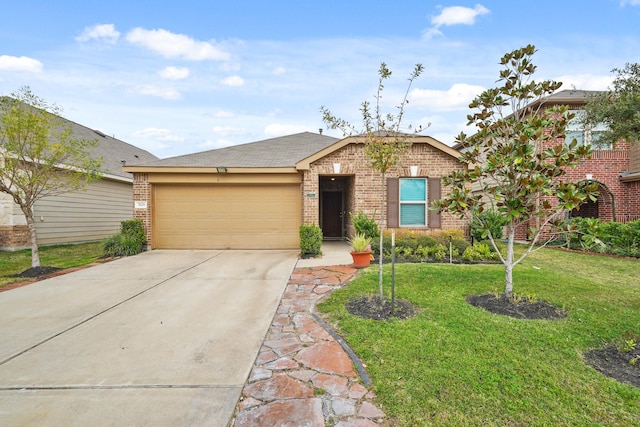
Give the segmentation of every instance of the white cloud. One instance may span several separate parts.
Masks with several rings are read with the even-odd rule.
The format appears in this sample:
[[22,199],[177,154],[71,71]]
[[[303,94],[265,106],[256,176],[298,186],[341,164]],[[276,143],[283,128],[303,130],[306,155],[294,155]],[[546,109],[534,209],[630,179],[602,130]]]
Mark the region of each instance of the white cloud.
[[410,98],[410,105],[424,107],[432,111],[448,111],[467,108],[469,103],[478,95],[485,90],[483,87],[461,83],[462,84],[453,84],[450,89],[444,91],[440,90],[420,89],[415,89],[411,91]]
[[154,96],[166,99],[173,100],[180,99],[181,95],[176,89],[169,87],[167,88],[149,85],[138,87],[135,90],[138,94]]
[[86,42],[93,39],[99,40],[103,40],[111,44],[116,43],[119,38],[120,34],[115,28],[113,24],[101,24],[91,27],[85,27],[83,31],[80,35],[74,39],[81,42]]
[[168,66],[158,72],[158,76],[159,75],[163,78],[171,80],[178,80],[187,78],[190,74],[190,70],[185,67],[178,67]]
[[214,114],[214,117],[219,118],[230,118],[235,117],[235,114],[233,112],[229,111],[219,111]]
[[489,13],[489,9],[479,4],[477,4],[474,8],[470,8],[461,6],[452,6],[443,8],[441,14],[432,18],[431,23],[436,27],[456,25],[462,24],[465,25],[473,25],[477,17]]
[[472,8],[460,6],[456,6],[444,7],[439,15],[432,17],[431,21],[432,27],[424,31],[423,35],[427,38],[437,35],[443,35],[439,29],[441,26],[464,25],[475,25],[476,17],[487,14],[491,11],[478,3]]
[[28,57],[23,56],[19,57],[4,55],[0,55],[0,71],[29,72],[41,72],[43,68],[43,64],[39,61],[35,59]]
[[179,136],[173,135],[169,129],[159,128],[146,128],[134,132],[132,136],[136,137],[155,140],[158,141],[184,141],[184,138]]
[[274,74],[272,75],[281,75],[286,73],[286,68],[282,66],[279,66],[275,68],[272,73]]
[[625,5],[638,6],[640,5],[640,0],[621,0],[620,5],[624,7]]
[[230,55],[208,42],[199,41],[185,35],[172,33],[163,29],[153,30],[148,30],[138,27],[129,32],[126,37],[129,42],[146,48],[168,58],[180,58],[197,61],[202,60],[228,60]]
[[221,80],[221,83],[224,85],[234,87],[239,87],[244,85],[244,80],[241,76],[234,75]]
[[304,125],[296,124],[288,124],[274,123],[266,126],[264,130],[264,133],[269,136],[279,136],[283,135],[294,134],[303,132],[308,131],[308,127]]
[[239,128],[235,128],[230,126],[216,126],[212,128],[213,132],[224,136],[231,135],[241,135],[246,133],[246,129]]

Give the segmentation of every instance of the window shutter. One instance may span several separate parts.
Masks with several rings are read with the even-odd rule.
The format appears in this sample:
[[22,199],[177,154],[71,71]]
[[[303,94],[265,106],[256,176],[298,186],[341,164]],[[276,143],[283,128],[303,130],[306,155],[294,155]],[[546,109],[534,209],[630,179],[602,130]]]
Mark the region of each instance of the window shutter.
[[[428,207],[430,208],[433,201],[441,199],[441,177],[434,177],[432,178],[428,178],[428,190],[427,194],[428,198]],[[429,210],[428,213],[428,224],[427,224],[429,228],[441,228],[441,222],[440,213],[436,210]]]
[[399,228],[399,178],[387,178],[387,228]]

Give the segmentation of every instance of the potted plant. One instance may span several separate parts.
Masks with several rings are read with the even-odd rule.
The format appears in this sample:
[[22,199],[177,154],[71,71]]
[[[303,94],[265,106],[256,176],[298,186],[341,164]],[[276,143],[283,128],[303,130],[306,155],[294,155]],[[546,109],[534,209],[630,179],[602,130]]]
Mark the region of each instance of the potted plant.
[[361,233],[357,233],[356,235],[349,239],[349,243],[351,244],[352,250],[351,254],[353,259],[353,264],[355,268],[362,268],[370,266],[371,256],[371,238],[366,236]]

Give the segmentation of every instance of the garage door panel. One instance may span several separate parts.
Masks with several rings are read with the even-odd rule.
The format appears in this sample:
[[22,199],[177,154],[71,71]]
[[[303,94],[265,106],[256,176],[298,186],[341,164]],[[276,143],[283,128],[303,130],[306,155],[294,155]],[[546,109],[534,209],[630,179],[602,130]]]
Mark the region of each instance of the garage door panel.
[[301,194],[299,185],[281,184],[273,185],[207,185],[200,186],[158,185],[154,186],[152,243],[154,248],[199,249],[297,249],[299,245],[298,229],[300,224]]

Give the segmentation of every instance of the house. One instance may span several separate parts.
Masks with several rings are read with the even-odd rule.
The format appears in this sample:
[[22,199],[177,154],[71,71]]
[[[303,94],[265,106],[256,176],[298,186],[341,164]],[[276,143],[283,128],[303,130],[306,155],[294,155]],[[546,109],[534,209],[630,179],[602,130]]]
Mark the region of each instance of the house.
[[447,190],[440,187],[440,177],[456,169],[467,167],[458,160],[459,152],[428,136],[411,136],[411,149],[401,158],[401,166],[390,169],[383,184],[380,174],[369,167],[364,152],[364,140],[361,136],[338,139],[325,135],[306,132],[236,146],[127,166],[123,169],[133,174],[134,187],[135,217],[143,220],[150,248],[219,249],[299,249],[299,225],[316,224],[321,227],[325,239],[341,239],[353,234],[354,230],[349,214],[361,211],[379,219],[384,193],[388,191],[388,201],[385,205],[390,226],[424,230],[433,229],[464,228],[466,224],[462,220],[427,209],[430,203]]
[[[133,188],[131,175],[122,170],[122,164],[157,160],[153,154],[105,134],[70,121],[65,120],[71,127],[75,138],[98,141],[97,145],[90,151],[93,158],[103,158],[101,179],[92,183],[83,190],[54,196],[45,197],[35,203],[34,212],[39,245],[44,245],[96,241],[118,232],[121,221],[133,218]],[[0,192],[0,250],[15,250],[30,247],[30,236],[24,215],[8,194]]]
[[[540,106],[546,109],[556,105],[567,105],[576,116],[567,126],[565,139],[559,140],[552,140],[546,143],[545,147],[568,142],[575,138],[580,144],[592,144],[593,150],[590,157],[581,161],[576,167],[566,170],[566,177],[573,182],[593,181],[598,184],[599,195],[596,202],[589,201],[571,212],[571,216],[597,218],[603,221],[611,221],[626,222],[640,219],[640,143],[631,144],[626,141],[620,141],[612,146],[597,145],[598,135],[604,128],[600,126],[586,130],[580,123],[586,101],[596,92],[579,90],[562,90],[524,107],[533,111]],[[517,237],[523,239],[527,237],[527,227],[520,227],[517,231]],[[453,147],[464,151],[464,146],[459,144]]]

